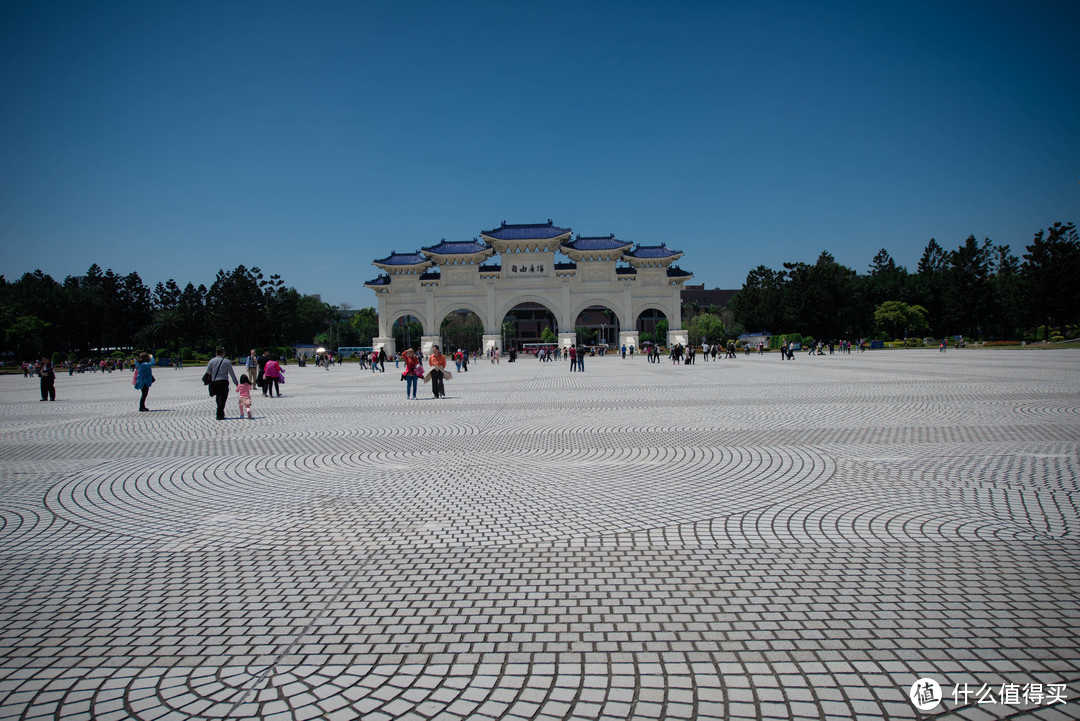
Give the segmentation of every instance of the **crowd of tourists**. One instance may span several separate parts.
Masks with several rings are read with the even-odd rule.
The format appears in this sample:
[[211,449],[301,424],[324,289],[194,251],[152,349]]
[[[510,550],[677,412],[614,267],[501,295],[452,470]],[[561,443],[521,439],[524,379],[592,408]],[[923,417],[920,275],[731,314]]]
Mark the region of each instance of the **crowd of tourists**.
[[[258,391],[266,398],[281,398],[287,359],[272,352],[252,348],[246,359],[238,363],[242,372],[239,378],[223,348],[219,348],[207,365],[202,379],[214,401],[217,420],[225,420],[229,393],[236,392],[240,418],[254,419],[252,396]],[[133,359],[74,360],[62,362],[56,368],[49,358],[20,364],[24,377],[40,379],[41,401],[55,401],[57,368],[70,373],[109,373],[125,370],[132,370],[132,385],[140,394],[138,411],[148,412],[147,397],[155,379],[153,373],[156,364],[150,355],[144,353]],[[453,377],[446,369],[447,359],[436,344],[427,357],[412,348],[390,358],[382,347],[357,355],[360,368],[385,373],[387,360],[392,360],[397,370],[404,364],[400,379],[406,383],[406,397],[415,401],[420,380],[430,385],[434,399],[445,398],[445,382]],[[737,343],[733,340],[726,343],[675,344],[667,350],[667,356],[673,365],[694,365],[699,355],[703,361],[736,358]],[[598,352],[594,346],[572,344],[566,347],[543,347],[535,351],[538,362],[545,363],[568,360],[570,372],[584,372],[584,357]],[[849,354],[854,350],[862,352],[869,348],[866,339],[855,341],[810,341],[802,350],[811,356]],[[624,360],[640,350],[650,363],[660,363],[661,350],[658,345],[650,343],[640,349],[625,344],[618,349]],[[468,372],[470,362],[481,355],[460,348],[449,355],[458,372]],[[341,354],[321,353],[315,356],[315,366],[328,369],[343,362]],[[793,360],[797,348],[795,343],[785,340],[778,349],[781,360]],[[745,355],[766,353],[765,343],[743,344]],[[485,354],[491,364],[498,364],[503,353],[492,346]],[[517,355],[512,348],[505,352],[512,363]],[[173,368],[183,369],[178,359],[171,364]],[[947,346],[944,340],[938,350],[944,353]],[[298,365],[305,366],[304,359],[298,356]]]

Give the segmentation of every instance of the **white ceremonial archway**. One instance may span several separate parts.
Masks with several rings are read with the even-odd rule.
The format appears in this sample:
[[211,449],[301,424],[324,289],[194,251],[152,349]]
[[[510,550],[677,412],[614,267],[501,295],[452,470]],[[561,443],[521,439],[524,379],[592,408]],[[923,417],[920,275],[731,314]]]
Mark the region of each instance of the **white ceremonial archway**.
[[673,265],[683,254],[662,244],[655,246],[636,245],[608,236],[572,238],[570,229],[557,227],[549,220],[546,224],[502,225],[469,242],[442,242],[413,253],[393,253],[373,263],[385,273],[364,285],[376,292],[380,336],[373,340],[392,354],[397,352],[390,325],[402,315],[417,317],[423,326],[422,351],[426,353],[432,344],[443,345],[439,336],[442,320],[458,310],[474,312],[483,325],[482,350],[503,349],[502,323],[507,313],[524,303],[536,303],[552,313],[558,326],[558,343],[566,348],[575,342],[574,323],[581,312],[596,305],[612,312],[619,322],[619,344],[638,346],[636,324],[638,316],[645,310],[655,307],[669,319],[668,345],[689,340],[681,326],[681,288],[693,275]]

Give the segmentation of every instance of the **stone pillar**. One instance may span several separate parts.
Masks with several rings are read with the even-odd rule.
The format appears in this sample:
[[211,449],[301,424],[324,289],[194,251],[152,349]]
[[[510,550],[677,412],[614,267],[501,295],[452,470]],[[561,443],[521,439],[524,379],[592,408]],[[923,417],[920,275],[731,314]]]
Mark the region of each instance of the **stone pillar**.
[[380,348],[385,349],[388,357],[392,357],[397,354],[396,347],[396,340],[391,336],[386,336],[384,337],[376,337],[372,339],[373,346],[376,350]]
[[632,346],[635,350],[636,353],[640,348],[639,340],[637,331],[621,331],[619,334],[619,352],[624,344],[628,349]]
[[380,293],[376,291],[377,301],[377,311],[378,332],[381,337],[386,337],[391,335],[390,323],[388,322],[387,297],[387,293]]
[[[672,316],[669,320],[669,328],[677,330],[682,330],[681,299],[681,292],[682,286],[675,284],[672,288]],[[687,343],[683,342],[684,346]]]
[[420,349],[422,354],[426,357],[431,351],[433,345],[439,345],[441,351],[445,354],[445,350],[442,346],[442,341],[441,336],[436,335],[432,336],[421,336],[421,345]]
[[560,348],[567,349],[577,342],[575,332],[560,332],[558,335],[558,344]]
[[[432,285],[425,288],[425,308],[426,318],[423,322],[423,330],[430,333],[440,329],[435,318],[434,301],[434,294]],[[437,341],[440,346],[441,349],[441,342]],[[431,337],[439,337],[437,336],[428,336]]]
[[483,345],[483,351],[485,354],[493,347],[501,353],[502,349],[502,338],[500,334],[484,334],[482,339]]
[[576,317],[570,317],[572,305],[570,282],[568,278],[564,278],[562,283],[561,294],[561,302],[560,307],[556,311],[556,316],[559,326],[560,347],[562,344],[561,339],[565,333],[574,336]]
[[669,330],[667,336],[667,345],[670,348],[677,344],[681,344],[685,347],[689,346],[689,338],[688,331],[684,329],[679,329],[675,330]]

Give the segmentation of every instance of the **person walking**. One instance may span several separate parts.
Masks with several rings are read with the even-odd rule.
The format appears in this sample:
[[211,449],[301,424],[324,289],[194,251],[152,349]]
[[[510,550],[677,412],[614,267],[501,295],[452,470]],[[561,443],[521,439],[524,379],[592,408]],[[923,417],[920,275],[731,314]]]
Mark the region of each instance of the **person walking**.
[[573,372],[577,369],[577,356],[578,352],[576,346],[577,345],[571,345],[569,351],[570,371]]
[[141,391],[141,394],[138,411],[145,412],[149,410],[146,406],[146,399],[151,386],[155,379],[152,372],[153,366],[150,357],[147,353],[142,353],[139,357],[139,361],[134,372],[134,377],[133,384],[135,389]]
[[43,357],[38,372],[40,380],[40,385],[41,401],[55,401],[55,373],[52,362],[47,358]]
[[264,398],[267,394],[264,371],[266,363],[269,361],[269,356],[266,351],[260,349],[257,364],[258,372],[254,379],[255,383],[262,391]]
[[254,382],[258,377],[258,354],[256,349],[251,349],[248,357],[246,363],[247,374],[251,382]]
[[415,352],[410,348],[404,351],[402,355],[406,367],[403,376],[406,383],[406,398],[416,400],[416,395],[419,377],[424,374],[423,367]]
[[239,409],[241,418],[245,418],[245,412],[248,419],[253,419],[251,392],[253,387],[247,374],[241,374],[240,381],[236,388],[238,396]]
[[239,385],[231,363],[225,356],[225,351],[224,347],[217,347],[215,358],[211,359],[207,365],[206,372],[209,376],[209,393],[216,399],[216,420],[225,420],[225,407],[230,387],[229,383],[230,379],[234,385]]
[[428,358],[430,378],[431,379],[433,392],[435,398],[445,398],[444,378],[446,363],[445,356],[441,353],[438,345],[433,345]]
[[281,396],[279,383],[284,382],[283,371],[280,366],[277,354],[273,354],[266,363],[264,369],[264,376],[265,390],[269,397],[274,397],[275,390],[279,398]]
[[583,347],[578,348],[577,358],[578,372],[584,372],[584,366],[585,348]]

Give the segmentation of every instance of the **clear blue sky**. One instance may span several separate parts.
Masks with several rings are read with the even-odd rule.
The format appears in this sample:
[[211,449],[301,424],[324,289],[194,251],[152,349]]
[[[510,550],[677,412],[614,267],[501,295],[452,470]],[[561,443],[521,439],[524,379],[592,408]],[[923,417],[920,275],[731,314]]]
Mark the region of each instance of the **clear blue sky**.
[[1034,232],[1059,220],[1080,221],[1080,2],[310,2],[7,2],[0,6],[0,270],[10,280],[38,268],[58,279],[83,273],[93,262],[122,274],[137,271],[149,287],[167,278],[210,285],[218,268],[252,265],[326,301],[361,307],[375,303],[362,283],[379,275],[370,262],[391,252],[473,237],[499,224],[553,221],[583,235],[606,235],[684,250],[682,265],[708,287],[739,288],[751,267],[814,260],[823,249],[862,273],[880,247],[912,270],[931,236],[951,250],[972,234],[1021,251]]

